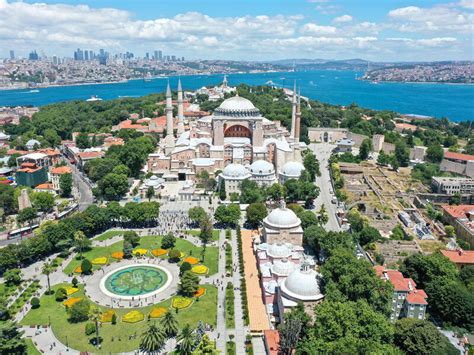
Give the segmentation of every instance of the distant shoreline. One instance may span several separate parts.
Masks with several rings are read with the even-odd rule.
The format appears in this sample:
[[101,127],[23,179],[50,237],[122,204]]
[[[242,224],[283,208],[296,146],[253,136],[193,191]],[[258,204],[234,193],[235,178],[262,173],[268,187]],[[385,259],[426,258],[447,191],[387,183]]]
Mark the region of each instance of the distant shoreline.
[[466,86],[474,85],[474,83],[464,83],[448,82],[428,81],[406,81],[386,80],[373,80],[360,78],[356,80],[358,80],[368,82],[386,83],[410,84],[434,84],[455,85],[468,85]]

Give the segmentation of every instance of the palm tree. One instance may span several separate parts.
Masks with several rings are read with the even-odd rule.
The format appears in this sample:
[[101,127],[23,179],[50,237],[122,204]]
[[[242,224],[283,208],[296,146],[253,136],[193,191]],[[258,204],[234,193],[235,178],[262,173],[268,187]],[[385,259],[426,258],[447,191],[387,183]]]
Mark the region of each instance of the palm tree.
[[177,339],[179,343],[178,344],[180,353],[186,355],[191,354],[192,351],[195,344],[196,338],[195,339],[194,329],[188,324],[186,324],[181,331],[178,336]]
[[161,326],[163,330],[168,337],[171,337],[177,334],[179,329],[178,326],[178,322],[177,320],[174,312],[168,311],[164,316],[161,321]]
[[91,308],[89,310],[89,315],[88,313],[89,320],[95,323],[96,337],[96,346],[99,346],[99,323],[102,316],[102,311],[96,306],[91,306]]
[[80,256],[81,261],[83,257],[82,256],[83,249],[85,245],[86,236],[85,235],[82,231],[76,231],[74,234],[74,241],[75,245],[79,250]]
[[42,274],[46,275],[47,279],[48,289],[48,294],[51,294],[50,279],[50,275],[54,270],[54,269],[51,262],[48,262],[46,261],[43,266],[42,270]]
[[154,323],[150,323],[148,329],[142,334],[140,342],[140,351],[151,354],[158,354],[165,344],[166,340],[166,335],[162,328],[158,326]]

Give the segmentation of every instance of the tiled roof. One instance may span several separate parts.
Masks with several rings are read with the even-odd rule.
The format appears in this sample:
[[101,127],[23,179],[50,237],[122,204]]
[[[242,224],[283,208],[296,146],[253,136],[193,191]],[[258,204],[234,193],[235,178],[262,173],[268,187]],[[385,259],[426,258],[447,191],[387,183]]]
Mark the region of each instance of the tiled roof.
[[416,285],[414,281],[410,278],[404,278],[402,273],[398,271],[394,270],[385,270],[385,274],[390,281],[393,285],[395,291],[406,291],[408,292],[416,288]]
[[424,290],[414,290],[407,295],[406,300],[408,303],[413,304],[422,304],[427,305],[428,303],[426,300],[427,296],[428,297]]
[[473,210],[474,210],[474,205],[457,205],[459,206],[453,205],[444,205],[442,207],[444,211],[454,218],[465,218],[467,213]]
[[443,250],[441,251],[443,255],[450,259],[453,263],[458,264],[474,264],[474,250],[463,250],[459,249],[461,250]]
[[444,158],[446,159],[457,160],[470,161],[474,161],[474,155],[465,154],[447,151],[446,153],[445,151]]
[[53,185],[49,183],[44,183],[42,184],[41,184],[35,187],[35,189],[44,190],[51,190],[53,189]]
[[103,153],[104,152],[92,151],[90,152],[81,152],[77,154],[81,159],[89,159],[98,158],[102,157]]
[[279,345],[280,339],[279,332],[276,330],[270,329],[264,331],[264,335],[267,346],[267,353],[270,355],[278,355],[279,351]]
[[54,174],[60,175],[65,174],[71,173],[72,170],[71,169],[69,166],[61,166],[59,167],[54,167],[51,169],[51,173]]

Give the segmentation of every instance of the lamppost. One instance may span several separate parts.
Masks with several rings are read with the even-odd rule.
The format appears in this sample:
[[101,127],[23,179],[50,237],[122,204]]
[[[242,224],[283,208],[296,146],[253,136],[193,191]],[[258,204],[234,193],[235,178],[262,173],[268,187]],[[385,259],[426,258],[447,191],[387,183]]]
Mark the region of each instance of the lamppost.
[[69,351],[68,341],[68,337],[66,334],[66,347],[67,349],[65,350]]

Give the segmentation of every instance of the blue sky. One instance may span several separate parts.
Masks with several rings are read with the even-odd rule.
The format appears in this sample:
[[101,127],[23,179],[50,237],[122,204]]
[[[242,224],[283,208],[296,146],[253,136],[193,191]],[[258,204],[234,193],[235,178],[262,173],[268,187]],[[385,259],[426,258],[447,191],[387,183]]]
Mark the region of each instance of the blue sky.
[[70,56],[74,48],[80,47],[95,50],[102,47],[114,53],[130,50],[139,55],[156,49],[190,58],[219,59],[243,59],[260,60],[290,58],[332,58],[339,59],[359,57],[372,60],[424,60],[473,59],[473,44],[474,0],[437,1],[433,0],[231,0],[224,1],[208,0],[137,0],[133,1],[107,0],[49,0],[33,1],[0,0],[0,56],[6,56],[9,49],[15,49],[18,54],[26,55],[32,48],[44,53]]

